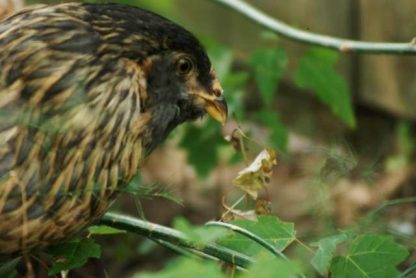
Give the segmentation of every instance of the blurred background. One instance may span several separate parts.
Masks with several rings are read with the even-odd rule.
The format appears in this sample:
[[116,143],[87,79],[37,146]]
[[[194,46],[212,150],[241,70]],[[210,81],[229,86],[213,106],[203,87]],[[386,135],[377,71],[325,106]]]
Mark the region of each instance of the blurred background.
[[[194,224],[202,224],[210,220],[220,218],[225,209],[224,204],[232,205],[244,193],[232,185],[233,178],[265,147],[272,147],[277,151],[278,161],[267,189],[260,192],[259,200],[266,202],[268,212],[286,221],[295,223],[298,238],[310,241],[339,230],[354,227],[368,228],[397,236],[409,246],[416,247],[415,229],[416,207],[411,198],[416,192],[415,152],[416,94],[416,58],[411,56],[340,54],[280,38],[213,0],[120,0],[119,2],[151,10],[176,22],[193,32],[206,46],[222,82],[232,115],[230,122],[222,128],[208,119],[184,126],[173,134],[167,142],[151,155],[140,174],[113,207],[112,209],[171,227],[177,217],[184,217]],[[369,41],[408,42],[416,35],[416,2],[412,0],[314,0],[252,0],[247,2],[270,15],[300,29],[332,36]],[[110,277],[126,277],[140,272],[160,269],[176,254],[145,239],[140,239],[134,235],[122,234],[98,239],[103,245],[103,257],[84,268],[73,272],[80,277],[102,276],[104,271]],[[225,139],[239,126],[250,139],[246,141],[247,159]],[[0,2],[2,16],[38,1],[18,2],[4,0]],[[387,200],[398,200],[399,205],[390,206]],[[368,220],[368,212],[378,211]],[[372,222],[370,226],[363,224],[364,220]],[[408,261],[416,260],[415,253]],[[250,209],[242,204],[241,210]]]

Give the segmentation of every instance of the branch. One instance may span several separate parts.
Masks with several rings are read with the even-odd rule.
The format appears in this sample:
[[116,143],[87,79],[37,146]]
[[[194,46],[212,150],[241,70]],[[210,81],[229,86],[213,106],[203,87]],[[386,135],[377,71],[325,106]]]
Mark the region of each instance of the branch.
[[277,34],[292,40],[336,50],[342,52],[350,52],[375,54],[416,55],[416,37],[410,43],[395,43],[373,42],[367,42],[338,38],[317,34],[301,30],[293,27],[269,16],[241,0],[213,0],[224,5],[238,12],[263,27]]
[[240,267],[245,268],[254,261],[252,259],[235,251],[224,247],[213,244],[208,244],[202,245],[201,243],[193,242],[182,233],[176,230],[152,223],[144,221],[131,217],[113,213],[106,213],[102,218],[100,223],[108,226],[142,235],[158,242],[164,245],[167,243],[167,245],[172,244],[196,251],[192,253],[206,257],[206,255],[219,259],[230,264],[236,265]]

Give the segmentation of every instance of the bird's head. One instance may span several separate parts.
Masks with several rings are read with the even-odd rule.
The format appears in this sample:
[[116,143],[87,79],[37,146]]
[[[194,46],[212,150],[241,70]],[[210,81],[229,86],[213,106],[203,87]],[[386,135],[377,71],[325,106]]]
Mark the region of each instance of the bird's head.
[[210,64],[205,52],[186,51],[177,51],[168,51],[147,59],[145,68],[148,90],[148,99],[146,105],[152,114],[152,123],[150,126],[153,130],[152,140],[149,149],[151,150],[165,138],[171,130],[181,123],[199,118],[207,114],[216,120],[224,124],[227,118],[228,111],[222,88]]
[[[222,88],[220,84],[205,52],[201,48],[188,51],[178,51],[176,50],[168,51],[147,58],[144,63],[144,67],[147,82],[148,100],[145,106],[158,110],[158,107],[165,109],[169,107],[175,109],[174,118],[172,118],[173,123],[178,124],[188,120],[193,120],[208,114],[216,120],[224,124],[227,118],[228,111]],[[166,110],[162,113],[166,116]]]
[[151,121],[148,127],[152,134],[148,149],[152,149],[162,141],[174,127],[186,121],[193,120],[208,114],[222,123],[226,121],[228,111],[223,92],[209,58],[205,50],[198,40],[188,31],[167,19],[148,11],[132,7],[117,5],[90,5],[88,9],[101,9],[93,12],[102,19],[94,21],[99,32],[106,32],[106,18],[111,18],[117,32],[116,38],[110,34],[102,34],[102,37],[109,37],[123,48],[123,56],[137,61],[144,75],[146,90],[146,95],[142,99],[142,111],[151,113]]

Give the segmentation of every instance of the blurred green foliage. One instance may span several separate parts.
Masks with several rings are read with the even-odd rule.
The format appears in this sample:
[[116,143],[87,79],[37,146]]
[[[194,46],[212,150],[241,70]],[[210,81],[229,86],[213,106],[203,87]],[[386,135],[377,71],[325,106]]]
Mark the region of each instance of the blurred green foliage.
[[302,88],[310,89],[314,91],[320,100],[331,108],[334,113],[347,124],[351,127],[355,127],[356,123],[351,101],[351,97],[346,80],[333,68],[338,59],[338,54],[333,51],[321,48],[313,48],[302,58],[298,67],[295,78],[296,84]]
[[286,126],[282,122],[278,113],[274,111],[270,110],[265,110],[258,113],[258,117],[262,124],[263,124],[270,129],[270,133],[269,140],[271,145],[276,149],[280,151],[285,151],[287,147],[288,141],[288,130]]
[[218,163],[218,155],[219,147],[227,142],[222,137],[218,129],[218,124],[212,120],[210,120],[202,127],[198,127],[190,125],[186,128],[186,132],[181,141],[180,145],[187,150],[189,163],[194,166],[200,176],[205,177],[213,170]]
[[278,85],[282,77],[284,71],[288,63],[288,58],[286,53],[283,49],[279,48],[271,48],[269,49],[260,49],[251,54],[249,61],[249,65],[253,68],[254,76],[264,107],[268,109],[272,109],[275,96]]
[[263,251],[263,252],[256,256],[256,262],[249,268],[247,272],[243,273],[240,277],[245,278],[271,277],[285,277],[289,278],[302,277],[302,270],[298,263],[291,261],[286,261],[275,257],[270,254]]
[[166,267],[164,271],[157,273],[145,273],[137,274],[134,278],[175,278],[188,277],[191,275],[192,277],[209,278],[223,278],[224,276],[221,271],[218,267],[215,262],[206,261],[198,260],[194,260],[187,258],[182,257],[174,260],[169,263]]

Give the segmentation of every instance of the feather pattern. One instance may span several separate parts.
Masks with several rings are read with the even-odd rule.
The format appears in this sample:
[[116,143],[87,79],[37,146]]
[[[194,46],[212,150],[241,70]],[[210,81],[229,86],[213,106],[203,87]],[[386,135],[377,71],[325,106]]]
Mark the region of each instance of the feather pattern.
[[[102,39],[85,22],[70,14],[48,8],[24,12],[7,20],[0,33],[0,48],[4,51],[0,56],[0,100],[0,253],[8,253],[44,245],[74,234],[101,215],[108,207],[123,182],[129,181],[137,171],[143,157],[141,135],[149,119],[148,115],[141,113],[141,102],[146,93],[143,73],[139,67],[128,59],[109,59],[104,55],[114,55],[101,48],[102,56],[95,54]],[[64,35],[55,35],[65,31]]]

